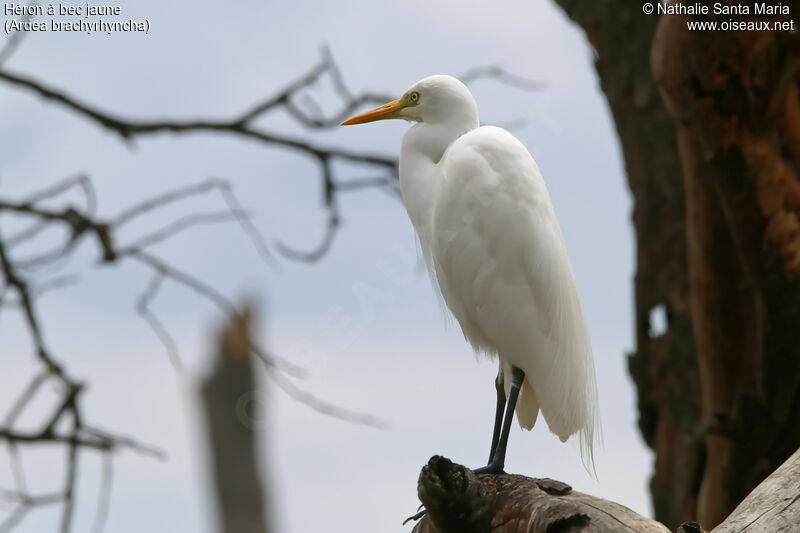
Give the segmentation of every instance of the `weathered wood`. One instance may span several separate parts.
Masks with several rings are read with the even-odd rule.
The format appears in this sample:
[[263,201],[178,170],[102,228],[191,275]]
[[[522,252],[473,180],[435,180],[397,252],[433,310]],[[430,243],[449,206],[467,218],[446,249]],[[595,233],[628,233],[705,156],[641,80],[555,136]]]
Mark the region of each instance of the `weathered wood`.
[[[472,470],[435,455],[421,471],[418,483],[418,495],[428,512],[413,529],[413,533],[585,533],[631,531],[642,533],[665,533],[670,530],[659,522],[646,518],[619,504],[574,491],[567,484],[549,479],[538,479],[512,474],[475,474]],[[800,531],[800,448],[748,495],[726,520],[709,533],[768,532],[772,533]],[[677,528],[677,533],[707,533],[697,522],[687,522]]]
[[414,528],[413,533],[542,533],[598,532],[627,531],[641,533],[668,533],[669,529],[661,523],[646,518],[619,504],[574,491],[564,483],[548,479],[536,479],[514,474],[475,474],[469,469],[440,456],[434,456],[422,470],[418,481],[418,495],[428,512]]
[[714,529],[711,533],[737,533],[745,531],[778,533],[800,531],[800,448],[793,455],[746,497],[724,522]]

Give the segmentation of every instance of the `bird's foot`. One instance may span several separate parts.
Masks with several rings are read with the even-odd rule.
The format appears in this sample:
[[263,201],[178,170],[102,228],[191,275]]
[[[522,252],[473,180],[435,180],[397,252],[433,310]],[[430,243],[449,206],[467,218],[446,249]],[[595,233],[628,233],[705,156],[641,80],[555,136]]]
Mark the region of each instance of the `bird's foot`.
[[404,525],[410,521],[416,521],[423,517],[427,512],[427,509],[423,509],[414,515],[407,518],[403,523],[403,525]]
[[486,466],[475,469],[472,470],[476,474],[498,474],[505,473],[504,468],[504,461],[493,461]]

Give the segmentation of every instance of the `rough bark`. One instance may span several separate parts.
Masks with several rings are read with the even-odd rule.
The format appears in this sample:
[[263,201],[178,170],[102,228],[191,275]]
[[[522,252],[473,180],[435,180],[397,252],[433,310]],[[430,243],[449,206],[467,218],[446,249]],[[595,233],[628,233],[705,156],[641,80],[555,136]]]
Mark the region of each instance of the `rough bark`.
[[[630,358],[630,370],[638,388],[641,432],[657,456],[651,488],[656,518],[673,528],[684,520],[697,519],[708,529],[721,521],[751,489],[800,445],[800,305],[800,222],[800,183],[800,102],[798,98],[798,37],[796,32],[688,31],[682,16],[644,16],[638,4],[557,0],[568,15],[584,29],[597,54],[596,68],[617,127],[633,197],[637,248],[636,299],[636,351]],[[668,332],[653,339],[648,319],[651,308],[661,303],[667,308]],[[720,16],[717,22],[757,18]],[[800,2],[791,3],[791,17],[800,13]]]
[[[689,32],[682,17],[662,17],[652,45],[652,69],[676,129],[686,191],[690,304],[698,353],[706,460],[698,497],[697,520],[707,529],[721,522],[748,493],[800,445],[800,343],[796,334],[800,324],[800,284],[795,273],[800,267],[800,189],[795,163],[800,152],[797,90],[800,55],[796,35],[776,32]],[[758,20],[755,16],[740,16],[733,20]]]
[[[623,2],[588,2],[584,0],[556,0],[568,15],[583,29],[596,52],[596,67],[601,87],[607,98],[619,137],[634,205],[632,218],[636,234],[636,274],[634,282],[636,348],[629,358],[629,369],[637,387],[640,432],[655,454],[655,467],[650,486],[656,518],[673,528],[695,515],[697,489],[704,460],[702,434],[699,430],[700,408],[698,366],[690,313],[685,212],[685,193],[673,124],[660,98],[650,71],[649,53],[658,18],[643,16],[640,5]],[[653,332],[650,319],[652,310],[662,305],[667,317],[667,331],[658,336]]]
[[219,337],[219,348],[214,367],[203,383],[201,393],[204,405],[214,476],[214,490],[216,494],[219,519],[219,531],[226,533],[268,533],[264,493],[260,477],[256,449],[261,449],[263,443],[257,440],[252,421],[261,420],[260,402],[253,401],[256,388],[249,336],[250,313],[246,311],[224,328]]

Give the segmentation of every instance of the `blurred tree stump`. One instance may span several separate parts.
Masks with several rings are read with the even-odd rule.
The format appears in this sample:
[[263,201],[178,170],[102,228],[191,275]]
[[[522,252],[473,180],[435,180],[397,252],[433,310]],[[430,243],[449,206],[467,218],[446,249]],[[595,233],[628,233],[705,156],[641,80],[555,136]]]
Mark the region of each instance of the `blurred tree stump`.
[[514,474],[485,474],[477,476],[470,470],[443,457],[434,456],[422,470],[418,484],[418,495],[428,512],[414,528],[413,533],[556,533],[580,532],[590,533],[626,530],[642,533],[668,533],[669,529],[661,523],[648,519],[619,504],[574,491],[567,484],[549,479],[536,479]]
[[258,393],[254,375],[249,338],[250,310],[246,309],[225,326],[219,336],[218,355],[213,369],[203,382],[201,392],[205,410],[219,516],[219,531],[226,533],[268,533],[264,492],[259,474],[260,468],[256,456],[257,442],[254,421],[262,421],[262,414],[257,411],[262,404],[253,395]]

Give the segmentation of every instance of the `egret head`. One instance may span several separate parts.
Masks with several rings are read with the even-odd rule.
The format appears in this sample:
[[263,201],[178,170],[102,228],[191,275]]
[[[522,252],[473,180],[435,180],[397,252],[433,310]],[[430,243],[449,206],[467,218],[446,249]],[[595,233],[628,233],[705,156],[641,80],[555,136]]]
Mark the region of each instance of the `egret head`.
[[359,124],[387,119],[404,119],[410,121],[432,124],[449,122],[453,120],[462,121],[466,118],[477,122],[477,106],[468,88],[460,81],[452,76],[444,75],[434,75],[421,80],[408,89],[400,98],[374,109],[353,117],[341,124],[348,125]]

